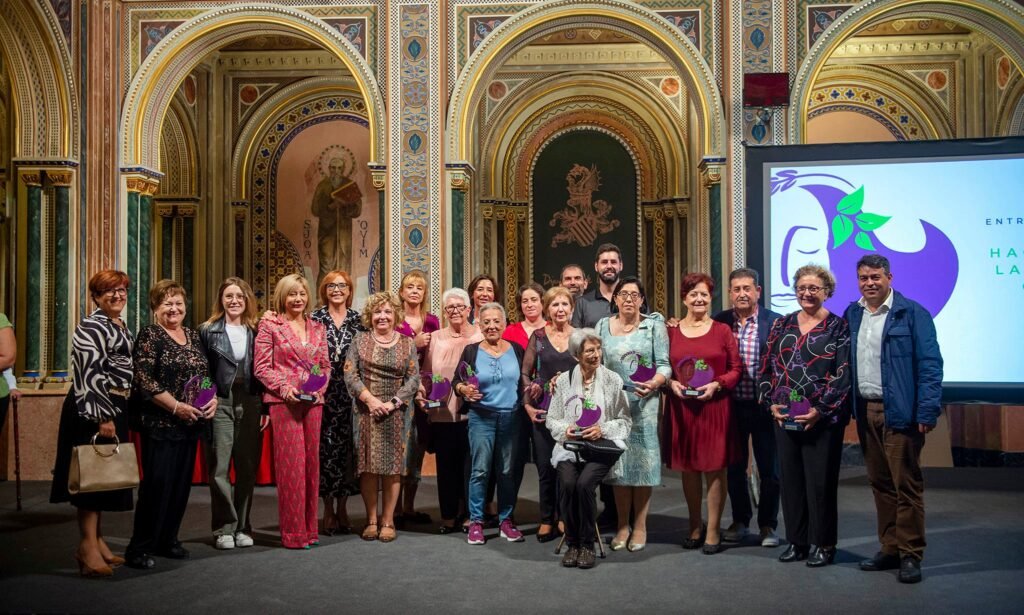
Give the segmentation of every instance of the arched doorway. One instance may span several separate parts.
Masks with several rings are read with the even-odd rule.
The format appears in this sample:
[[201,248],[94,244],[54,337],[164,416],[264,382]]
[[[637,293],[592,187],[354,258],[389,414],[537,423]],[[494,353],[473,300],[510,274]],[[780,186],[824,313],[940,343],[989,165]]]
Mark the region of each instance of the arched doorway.
[[[867,0],[841,13],[819,37],[796,74],[789,120],[790,142],[821,142],[824,134],[815,134],[815,128],[842,140],[864,140],[860,136],[842,128],[842,114],[856,113],[870,126],[861,135],[886,130],[897,140],[934,139],[1018,134],[1014,118],[1024,111],[1024,7],[1009,0]],[[899,42],[899,54],[890,50]]]
[[[624,256],[628,269],[659,285],[658,309],[670,309],[666,281],[674,278],[682,267],[721,271],[724,261],[720,242],[712,242],[711,217],[721,220],[717,181],[725,161],[721,101],[707,65],[691,41],[658,15],[639,6],[608,2],[571,2],[563,0],[534,6],[511,17],[483,39],[462,70],[454,88],[448,116],[447,166],[452,187],[451,241],[460,245],[463,259],[453,259],[452,280],[457,284],[483,271],[499,274],[508,295],[514,295],[514,286],[538,276],[533,264],[535,225],[550,222],[535,219],[530,172],[540,151],[553,139],[567,131],[607,135],[620,142],[637,161],[637,198],[628,215],[637,220],[637,250]],[[592,168],[582,157],[560,172],[564,178],[574,164]],[[599,236],[586,245],[591,250],[608,238]],[[615,176],[604,172],[605,181],[615,181]],[[589,271],[592,253],[584,267]]]
[[[359,108],[365,132],[360,168],[373,192],[373,205],[383,204],[374,192],[382,186],[386,168],[377,162],[387,156],[383,101],[368,61],[336,27],[297,9],[264,5],[255,9],[234,5],[209,11],[183,24],[163,37],[143,62],[129,86],[121,122],[122,209],[120,222],[126,230],[122,246],[128,272],[143,288],[153,276],[171,272],[193,277],[195,305],[207,307],[210,293],[224,276],[240,273],[252,278],[260,277],[260,296],[277,278],[265,266],[268,255],[288,251],[287,242],[275,233],[274,220],[261,228],[257,222],[266,220],[267,209],[254,203],[269,187],[254,191],[252,184],[235,182],[235,172],[244,172],[252,165],[252,156],[242,156],[242,166],[232,166],[239,148],[251,154],[257,135],[250,131],[244,144],[236,140],[249,117],[232,117],[235,127],[228,144],[200,141],[198,166],[203,195],[157,194],[168,170],[161,149],[175,151],[162,136],[174,122],[168,123],[168,111],[180,106],[184,88],[185,97],[204,102],[221,92],[221,82],[204,79],[210,71],[209,60],[213,53],[243,55],[250,51],[245,42],[256,36],[280,41],[274,52],[319,54],[324,71],[343,75],[354,97],[347,103]],[[244,101],[264,103],[271,96],[259,89],[244,89],[229,94]],[[179,265],[173,248],[168,259],[167,241],[189,255],[189,241],[197,248],[194,262]],[[146,319],[143,305],[137,304],[129,322],[134,325]],[[179,131],[172,139],[182,140],[188,131]],[[327,172],[316,167],[309,173]],[[190,201],[199,197],[198,206]]]

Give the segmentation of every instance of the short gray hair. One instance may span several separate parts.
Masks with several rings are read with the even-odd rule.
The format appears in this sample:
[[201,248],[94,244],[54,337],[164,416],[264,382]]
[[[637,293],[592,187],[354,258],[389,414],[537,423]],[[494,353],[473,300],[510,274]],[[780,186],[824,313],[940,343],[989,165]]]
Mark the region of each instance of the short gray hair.
[[578,358],[587,342],[592,341],[596,341],[599,345],[603,345],[603,341],[594,328],[580,328],[574,330],[570,335],[567,349],[571,356]]
[[446,290],[442,295],[442,306],[446,305],[449,299],[454,297],[462,300],[466,306],[471,306],[470,298],[467,292],[462,288],[454,287]]
[[494,302],[490,302],[485,304],[479,309],[479,313],[481,317],[485,311],[492,310],[496,310],[500,312],[502,316],[503,320],[507,321],[507,316],[506,312],[504,308],[500,303]]

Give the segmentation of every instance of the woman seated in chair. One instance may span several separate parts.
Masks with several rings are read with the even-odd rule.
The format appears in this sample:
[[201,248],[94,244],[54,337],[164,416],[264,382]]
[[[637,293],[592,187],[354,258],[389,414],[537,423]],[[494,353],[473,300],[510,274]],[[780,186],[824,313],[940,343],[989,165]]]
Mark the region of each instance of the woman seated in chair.
[[[575,329],[569,337],[568,351],[578,360],[578,367],[563,373],[557,378],[546,421],[547,426],[556,442],[551,461],[557,470],[560,512],[565,525],[565,537],[568,549],[561,562],[564,567],[592,568],[595,564],[594,541],[598,539],[595,526],[595,492],[601,481],[615,475],[613,467],[624,449],[632,424],[628,402],[623,391],[623,381],[616,373],[602,365],[602,341],[594,329]],[[569,450],[579,447],[577,443],[587,444],[580,453]]]

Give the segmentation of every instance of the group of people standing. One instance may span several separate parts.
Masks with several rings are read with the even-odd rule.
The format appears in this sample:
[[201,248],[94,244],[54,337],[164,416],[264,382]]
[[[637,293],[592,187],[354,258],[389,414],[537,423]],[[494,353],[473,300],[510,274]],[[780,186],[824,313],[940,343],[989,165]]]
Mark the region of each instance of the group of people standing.
[[[346,498],[361,494],[367,519],[359,535],[365,540],[394,541],[402,522],[431,522],[414,508],[418,477],[425,451],[435,453],[441,534],[463,531],[469,544],[485,544],[488,526],[507,541],[524,541],[514,513],[527,460],[537,465],[540,518],[536,538],[543,543],[565,535],[564,567],[594,567],[598,489],[613,527],[611,550],[644,550],[652,488],[661,484],[661,466],[680,472],[690,521],[683,547],[718,554],[724,542],[743,540],[753,515],[746,482],[750,438],[762,483],[757,523],[762,546],[775,546],[780,490],[789,546],[779,560],[823,567],[833,560],[837,541],[837,489],[843,430],[854,407],[880,516],[881,552],[864,569],[914,568],[924,548],[919,455],[924,436],[938,417],[943,365],[928,312],[889,288],[889,264],[881,257],[867,257],[857,266],[863,300],[841,317],[823,307],[836,282],[822,267],[804,266],[794,276],[800,311],[783,317],[759,306],[758,272],[740,268],[728,278],[731,309],[712,315],[715,280],[704,274],[687,274],[679,287],[687,314],[677,321],[649,311],[642,281],[624,275],[621,250],[607,243],[596,250],[594,289],[578,264],[563,268],[561,285],[546,289],[532,282],[515,290],[521,321],[509,324],[498,282],[487,274],[443,293],[441,318],[427,312],[427,279],[417,271],[404,276],[398,291],[370,294],[361,312],[352,309],[354,286],[348,272],[324,274],[316,298],[300,274],[282,277],[265,312],[259,316],[251,287],[238,277],[223,281],[211,317],[196,331],[184,326],[186,291],[174,281],[160,280],[149,293],[154,323],[133,336],[120,318],[130,288],[126,274],[110,270],[93,275],[88,288],[97,309],[77,326],[73,344],[74,383],[62,415],[52,501],[70,501],[78,507],[82,535],[77,555],[83,575],[109,576],[118,564],[151,569],[155,557],[188,558],[177,536],[188,498],[197,445],[202,441],[209,462],[214,544],[219,550],[253,545],[250,514],[261,430],[271,423],[282,545],[303,550],[319,545],[319,533],[349,533]],[[71,448],[99,435],[127,439],[129,425],[142,435],[142,471],[133,536],[123,559],[114,555],[101,537],[100,514],[132,508],[131,490],[70,495],[65,487]],[[733,525],[721,529],[726,496],[732,500]],[[701,509],[706,486],[707,518]]]

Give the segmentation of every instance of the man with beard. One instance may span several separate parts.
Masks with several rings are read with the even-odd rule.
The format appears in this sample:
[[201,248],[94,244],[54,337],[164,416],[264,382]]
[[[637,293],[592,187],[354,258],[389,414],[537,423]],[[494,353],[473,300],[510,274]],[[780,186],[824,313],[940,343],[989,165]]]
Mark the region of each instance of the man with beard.
[[311,204],[312,214],[319,218],[317,242],[319,266],[317,280],[317,287],[326,273],[335,270],[350,271],[352,250],[352,220],[361,215],[362,203],[362,195],[356,183],[345,175],[344,160],[336,157],[330,160],[328,166],[328,175],[318,183]]
[[598,247],[595,260],[594,269],[598,276],[598,284],[595,288],[579,297],[574,311],[572,325],[577,328],[584,327],[593,328],[599,320],[611,314],[613,292],[623,268],[621,251],[615,244],[605,243]]

